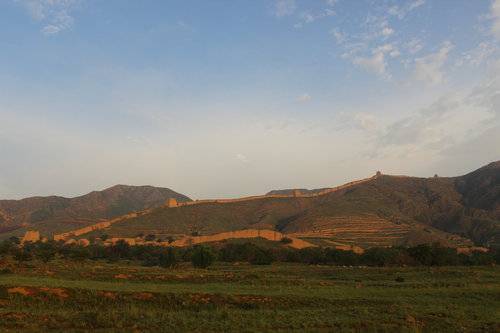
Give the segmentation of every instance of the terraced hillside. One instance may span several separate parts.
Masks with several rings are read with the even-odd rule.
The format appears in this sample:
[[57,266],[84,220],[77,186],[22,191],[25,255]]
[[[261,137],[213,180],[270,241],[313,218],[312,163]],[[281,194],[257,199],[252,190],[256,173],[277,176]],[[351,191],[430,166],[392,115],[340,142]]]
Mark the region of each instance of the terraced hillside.
[[180,202],[191,201],[188,197],[168,189],[149,186],[134,186],[118,185],[101,191],[97,191],[75,198],[67,198],[54,196],[48,197],[36,197],[19,200],[0,200],[0,239],[13,235],[22,235],[26,230],[35,229],[45,234],[70,230],[126,214],[133,211],[148,209],[161,206],[170,198],[174,198]]
[[452,246],[471,246],[470,241],[459,236],[440,231],[434,228],[417,224],[395,223],[383,218],[373,215],[361,215],[357,216],[345,216],[318,218],[314,222],[312,229],[294,230],[293,226],[282,231],[286,233],[302,239],[309,239],[319,241],[323,241],[318,244],[329,245],[360,246],[364,248],[379,246],[406,245],[420,243],[431,243],[437,241]]

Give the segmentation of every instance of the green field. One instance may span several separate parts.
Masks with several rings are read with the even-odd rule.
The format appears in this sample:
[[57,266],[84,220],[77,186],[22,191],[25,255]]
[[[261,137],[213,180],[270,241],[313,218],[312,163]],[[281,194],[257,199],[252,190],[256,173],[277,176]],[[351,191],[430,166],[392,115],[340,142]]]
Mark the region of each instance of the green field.
[[79,262],[61,260],[48,263],[15,264],[5,261],[0,264],[0,332],[42,331],[101,331],[105,332],[152,331],[228,331],[260,332],[265,331],[388,331],[429,332],[484,331],[491,332],[500,330],[500,269],[496,267],[380,268],[317,266],[298,264],[275,264],[268,266],[251,266],[247,264],[218,264],[206,270],[193,268],[187,263],[175,269],[142,267],[133,263]]

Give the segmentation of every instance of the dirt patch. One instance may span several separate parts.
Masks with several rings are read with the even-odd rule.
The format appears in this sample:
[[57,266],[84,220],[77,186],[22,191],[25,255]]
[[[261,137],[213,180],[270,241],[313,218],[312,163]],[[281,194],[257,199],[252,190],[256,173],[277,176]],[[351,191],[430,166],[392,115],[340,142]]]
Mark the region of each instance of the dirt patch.
[[133,296],[134,299],[143,300],[150,300],[154,298],[154,295],[151,293],[146,292],[143,292],[139,293],[135,293]]
[[0,313],[0,317],[2,320],[22,320],[28,317],[29,316],[25,313],[21,312],[8,312],[6,313]]
[[131,275],[125,274],[118,274],[113,277],[116,279],[128,279],[132,277]]
[[10,294],[18,294],[24,296],[34,296],[37,294],[37,290],[35,288],[21,287],[14,287],[7,289],[7,291]]
[[40,288],[40,292],[41,291],[54,296],[57,296],[58,298],[65,299],[69,297],[67,290],[60,288],[51,288],[44,287]]
[[99,294],[98,295],[102,297],[114,300],[117,298],[117,294],[112,292],[106,291],[101,291],[97,293]]
[[238,300],[238,301],[248,303],[248,302],[253,303],[268,303],[272,302],[272,299],[268,297],[256,295],[240,295],[235,298]]

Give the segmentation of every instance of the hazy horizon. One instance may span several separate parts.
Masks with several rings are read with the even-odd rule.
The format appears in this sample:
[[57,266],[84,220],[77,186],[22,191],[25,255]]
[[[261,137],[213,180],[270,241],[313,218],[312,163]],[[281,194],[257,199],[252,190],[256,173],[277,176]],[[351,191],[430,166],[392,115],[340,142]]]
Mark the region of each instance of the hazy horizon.
[[462,175],[500,158],[500,0],[460,1],[409,0],[405,1],[289,0],[228,1],[8,0],[0,2],[0,155],[0,199],[17,199],[31,196],[57,195],[72,197],[118,184],[163,186],[196,199],[235,197],[265,193],[273,189],[329,187],[372,175],[377,172],[425,177]]

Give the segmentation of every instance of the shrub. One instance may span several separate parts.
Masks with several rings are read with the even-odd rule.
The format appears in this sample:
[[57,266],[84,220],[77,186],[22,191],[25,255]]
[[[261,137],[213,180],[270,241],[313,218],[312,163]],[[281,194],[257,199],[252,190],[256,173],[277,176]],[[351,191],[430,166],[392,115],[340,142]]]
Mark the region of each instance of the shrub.
[[158,260],[159,260],[159,266],[166,268],[171,268],[176,266],[177,264],[177,260],[174,249],[170,247],[164,252],[160,253]]
[[7,287],[3,286],[0,286],[0,299],[8,299],[9,297],[8,290],[7,292]]
[[14,259],[19,262],[23,262],[28,261],[32,259],[32,254],[27,251],[26,251],[23,249],[16,249],[14,252]]
[[108,248],[109,257],[112,259],[126,259],[130,258],[130,246],[128,243],[123,240],[119,240],[113,245],[109,247]]
[[411,257],[416,260],[416,262],[422,265],[431,265],[433,260],[433,256],[432,249],[429,245],[425,244],[422,244],[408,249],[408,251]]
[[288,244],[292,243],[292,239],[291,239],[287,237],[284,237],[279,241],[283,244]]
[[45,263],[53,259],[55,256],[58,250],[55,243],[52,241],[48,242],[37,242],[36,245],[34,252],[35,256],[40,259]]
[[325,251],[325,258],[327,263],[332,264],[347,266],[352,266],[358,264],[359,260],[359,255],[351,251],[342,250],[327,248]]
[[309,248],[304,248],[299,250],[298,253],[298,257],[300,262],[311,264],[326,264],[327,262],[327,258],[326,258],[324,249],[319,247],[307,247]]
[[256,248],[250,258],[249,261],[252,265],[270,265],[273,261],[274,259],[271,252],[268,250],[257,248]]
[[148,253],[143,256],[143,258],[142,265],[147,267],[158,266],[159,266],[159,257],[151,254],[149,253]]
[[11,236],[9,239],[10,242],[16,244],[20,244],[21,242],[19,237],[15,236]]
[[153,234],[149,234],[145,237],[145,241],[154,241],[156,238],[157,237]]
[[206,268],[212,264],[215,258],[215,257],[210,247],[204,246],[195,246],[191,257],[191,261],[194,267],[199,268]]

